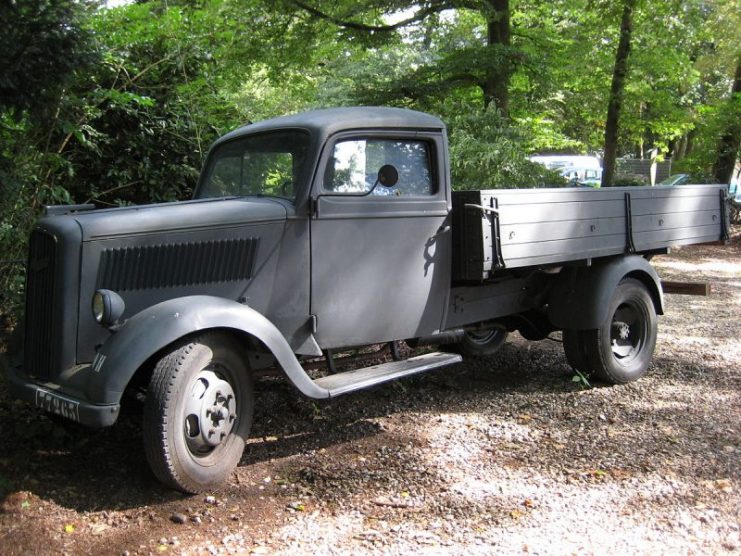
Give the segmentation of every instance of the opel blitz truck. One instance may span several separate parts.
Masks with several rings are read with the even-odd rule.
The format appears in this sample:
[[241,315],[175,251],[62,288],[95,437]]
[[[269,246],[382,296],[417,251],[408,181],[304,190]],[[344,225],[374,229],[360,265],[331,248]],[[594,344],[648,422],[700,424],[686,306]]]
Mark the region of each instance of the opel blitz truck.
[[[615,384],[636,380],[647,371],[657,337],[657,315],[664,311],[661,283],[648,259],[674,245],[719,241],[728,236],[724,186],[504,190],[452,191],[445,126],[438,118],[418,112],[387,108],[339,108],[279,118],[242,127],[214,142],[191,201],[97,210],[87,206],[50,207],[32,231],[28,255],[25,320],[19,327],[19,348],[9,353],[5,372],[11,393],[45,410],[92,427],[107,427],[116,422],[124,393],[134,390],[144,397],[143,433],[146,455],[154,473],[164,484],[188,493],[211,489],[225,481],[240,459],[251,426],[254,372],[276,368],[305,396],[321,400],[461,361],[461,357],[492,354],[512,330],[533,341],[562,330],[566,358],[573,367]],[[444,349],[359,369],[320,376],[305,371],[305,362],[348,347],[404,341],[414,344],[443,344]]]

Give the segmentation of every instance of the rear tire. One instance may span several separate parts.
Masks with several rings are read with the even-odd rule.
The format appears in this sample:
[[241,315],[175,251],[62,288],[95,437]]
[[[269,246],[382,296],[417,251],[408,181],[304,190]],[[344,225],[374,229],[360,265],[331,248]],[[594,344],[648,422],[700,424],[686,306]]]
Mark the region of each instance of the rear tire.
[[564,329],[562,332],[564,350],[567,361],[571,367],[583,373],[587,373],[591,372],[591,368],[584,343],[584,331],[568,329]]
[[655,347],[657,335],[657,318],[652,298],[644,284],[636,279],[627,278],[618,283],[608,308],[609,318],[600,328],[583,332],[582,340],[588,363],[598,378],[612,384],[623,384],[637,380],[646,373]]
[[465,332],[460,342],[453,344],[448,344],[440,346],[440,350],[450,352],[459,353],[466,357],[475,358],[481,358],[491,356],[500,350],[506,341],[508,333],[504,328],[491,328]]
[[729,202],[730,213],[729,218],[731,224],[741,224],[741,202],[737,202],[733,197]]
[[213,490],[225,482],[240,460],[251,425],[254,404],[251,377],[243,358],[239,344],[231,336],[221,333],[207,333],[179,343],[157,363],[150,381],[144,408],[143,436],[146,455],[152,470],[159,480],[169,487],[187,493],[195,493]]

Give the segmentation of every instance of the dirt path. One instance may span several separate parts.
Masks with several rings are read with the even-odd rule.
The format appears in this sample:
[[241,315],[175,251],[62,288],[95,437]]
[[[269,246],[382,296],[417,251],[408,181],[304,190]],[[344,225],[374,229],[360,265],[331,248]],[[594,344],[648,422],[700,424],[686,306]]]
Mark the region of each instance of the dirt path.
[[58,425],[19,402],[10,401],[0,383],[0,554],[334,554],[649,553],[738,554],[741,550],[741,385],[740,374],[741,244],[737,238],[731,246],[693,248],[653,260],[664,279],[711,281],[715,290],[710,298],[667,296],[668,313],[660,319],[659,343],[649,376],[628,386],[586,388],[574,382],[558,342],[528,343],[514,336],[499,355],[319,404],[301,398],[283,381],[267,378],[258,384],[256,423],[242,463],[227,487],[211,496],[186,497],[163,489],[150,475],[142,452],[139,417],[127,415],[111,430],[89,431]]

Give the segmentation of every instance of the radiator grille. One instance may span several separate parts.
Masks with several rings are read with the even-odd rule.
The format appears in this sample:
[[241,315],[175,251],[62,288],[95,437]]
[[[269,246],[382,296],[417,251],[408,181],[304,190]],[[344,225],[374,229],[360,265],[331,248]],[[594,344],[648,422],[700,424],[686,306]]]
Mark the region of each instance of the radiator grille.
[[247,279],[251,279],[259,238],[240,238],[234,239],[151,245],[107,249],[102,252],[96,287],[120,291],[175,287]]
[[51,375],[53,358],[51,349],[54,323],[53,318],[55,306],[55,274],[57,250],[57,242],[55,237],[43,231],[34,230],[30,238],[26,285],[26,324],[24,354],[24,365],[27,372],[39,378],[46,378]]

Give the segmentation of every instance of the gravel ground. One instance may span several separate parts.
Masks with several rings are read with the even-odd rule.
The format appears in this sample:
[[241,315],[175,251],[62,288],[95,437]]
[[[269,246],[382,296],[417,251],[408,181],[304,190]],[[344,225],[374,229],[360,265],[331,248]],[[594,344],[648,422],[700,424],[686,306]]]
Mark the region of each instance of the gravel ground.
[[653,261],[664,279],[712,282],[711,297],[667,296],[667,314],[660,318],[658,347],[649,374],[637,383],[616,387],[576,383],[557,341],[529,343],[514,334],[499,354],[319,404],[303,399],[283,381],[269,377],[258,382],[255,425],[241,464],[226,487],[212,494],[188,497],[165,490],[150,476],[141,447],[141,424],[135,411],[109,430],[87,431],[49,420],[22,403],[10,400],[0,382],[0,554],[41,554],[481,554],[504,553],[553,554],[737,554],[741,552],[741,431],[741,393],[738,315],[741,304],[741,244],[738,235],[731,245],[690,247]]

